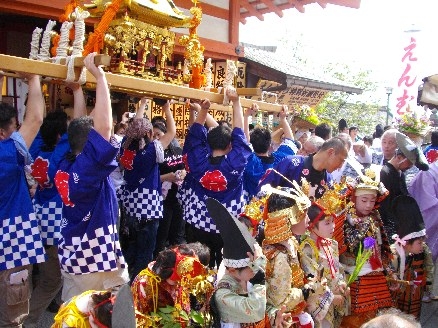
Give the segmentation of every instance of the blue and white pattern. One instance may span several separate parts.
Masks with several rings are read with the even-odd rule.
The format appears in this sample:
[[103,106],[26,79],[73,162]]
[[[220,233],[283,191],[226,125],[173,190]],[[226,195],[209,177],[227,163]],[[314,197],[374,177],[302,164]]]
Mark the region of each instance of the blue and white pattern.
[[93,231],[89,231],[81,237],[74,237],[68,240],[61,238],[58,250],[59,257],[62,270],[68,273],[76,275],[97,272],[116,271],[118,262],[123,269],[126,265],[121,251],[119,240],[117,234],[112,225],[106,227],[102,227]]
[[42,206],[33,202],[34,207],[36,216],[38,220],[41,236],[44,245],[57,245],[58,241],[61,236],[60,232],[61,230],[62,215],[63,207],[61,201],[58,202],[50,201]]
[[28,217],[24,217],[20,216],[3,219],[0,228],[0,243],[3,247],[0,247],[0,271],[31,264],[40,263],[45,261],[45,251],[40,236],[37,220],[34,213],[30,213]]
[[[219,231],[214,223],[207,210],[204,199],[201,200],[197,195],[192,189],[188,189],[183,193],[179,194],[180,198],[183,208],[185,219],[189,224],[193,225],[197,228],[207,232],[219,233]],[[240,214],[242,209],[244,205],[244,195],[242,194],[239,200],[232,199],[231,202],[223,204],[227,209],[232,216],[236,217]]]
[[122,193],[122,197],[123,204],[127,212],[130,216],[139,218],[145,217],[149,219],[162,218],[163,214],[163,199],[161,194],[156,190],[151,190],[143,188],[139,188],[134,191],[129,193],[126,189]]

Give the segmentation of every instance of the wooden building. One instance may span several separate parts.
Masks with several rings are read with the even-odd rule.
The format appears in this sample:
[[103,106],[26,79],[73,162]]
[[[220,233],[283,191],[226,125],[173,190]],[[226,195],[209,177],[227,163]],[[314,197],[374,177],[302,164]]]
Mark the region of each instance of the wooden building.
[[[211,58],[213,63],[214,87],[220,86],[225,64],[225,60],[239,61],[239,71],[243,72],[237,79],[238,87],[259,88],[277,92],[281,100],[290,99],[284,103],[295,104],[307,101],[319,102],[326,93],[332,91],[342,91],[354,93],[361,93],[360,89],[323,77],[316,77],[311,74],[303,74],[302,70],[294,70],[291,65],[275,66],[278,61],[273,52],[265,52],[241,44],[239,38],[239,23],[245,23],[247,18],[254,16],[262,21],[265,13],[274,13],[281,17],[285,9],[297,10],[305,15],[305,7],[310,4],[316,4],[324,8],[331,5],[336,5],[354,8],[359,8],[360,0],[206,0],[199,3],[202,10],[202,20],[197,29],[197,34],[201,43],[205,47],[204,58]],[[93,4],[92,0],[2,0],[0,4],[0,53],[19,57],[28,58],[32,33],[34,27],[44,27],[49,19],[56,20],[64,13],[64,9],[67,4]],[[175,6],[187,16],[191,16],[190,10],[193,6],[193,0],[162,0],[160,2]],[[181,125],[178,129],[178,135],[181,139],[185,133],[185,119],[187,115],[182,105],[176,105],[174,112]],[[184,60],[184,47],[176,42],[173,47],[172,64],[175,67]],[[115,106],[118,118],[124,110],[132,110],[133,105],[128,99],[120,109]],[[189,34],[189,28],[172,28],[177,40],[180,36]],[[216,119],[231,119],[228,112],[219,109],[215,114]],[[92,32],[94,24],[98,23],[98,18],[87,18],[86,22],[88,32]],[[60,100],[55,98],[59,91],[51,91],[51,107]],[[155,116],[153,103],[150,107],[150,115]],[[131,2],[142,3],[150,0],[138,0]],[[253,100],[260,100],[260,95],[256,95]],[[95,0],[103,2],[108,0]]]

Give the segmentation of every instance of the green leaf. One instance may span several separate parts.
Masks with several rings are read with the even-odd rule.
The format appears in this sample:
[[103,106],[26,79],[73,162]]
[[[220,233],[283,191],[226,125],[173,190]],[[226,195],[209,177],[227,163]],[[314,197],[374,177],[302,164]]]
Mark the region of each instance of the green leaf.
[[191,313],[191,318],[195,323],[200,324],[204,324],[204,318],[200,313],[193,311]]
[[171,313],[176,310],[175,309],[175,308],[171,306],[167,305],[169,306],[167,306],[164,308],[159,308],[159,311],[163,313]]

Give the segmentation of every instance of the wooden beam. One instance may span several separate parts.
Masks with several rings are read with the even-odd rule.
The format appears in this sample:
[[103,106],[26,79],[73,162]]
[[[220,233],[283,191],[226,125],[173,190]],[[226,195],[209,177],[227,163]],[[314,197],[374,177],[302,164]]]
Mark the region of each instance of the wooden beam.
[[[106,73],[106,78],[112,89],[129,94],[149,96],[154,96],[177,99],[181,98],[198,99],[208,99],[213,103],[222,104],[224,98],[223,94],[215,93],[181,86],[173,84],[160,82],[126,75],[118,74]],[[67,67],[63,65],[50,63],[0,54],[0,70],[4,71],[8,74],[22,72],[30,73],[61,80],[65,80],[67,76]],[[257,103],[261,111],[275,112],[279,112],[282,108],[280,104],[274,104],[242,98],[240,99],[242,107],[250,107],[253,103]],[[86,77],[86,81],[90,83],[96,83],[95,79],[88,71]]]
[[229,37],[228,39],[229,43],[236,45],[236,46],[239,45],[239,30],[240,10],[240,6],[239,1],[229,1],[229,19],[228,17],[229,25],[229,30],[228,35],[229,33]]
[[[107,55],[99,54],[94,57],[94,61],[95,65],[97,65],[110,66],[111,56]],[[80,67],[84,66],[84,57],[75,57],[74,60],[74,67]],[[62,58],[60,61],[61,66],[66,64],[66,59]]]
[[271,11],[272,12],[274,12],[279,18],[283,17],[283,13],[282,10],[279,10],[278,6],[275,5],[272,0],[261,0],[261,2],[265,4]]
[[[198,6],[202,8],[203,15],[204,14],[208,15],[226,20],[230,19],[229,18],[229,11],[226,9],[212,5],[207,3],[201,2]],[[189,9],[194,6],[192,0],[174,0],[175,5],[181,9],[182,8]]]
[[[243,1],[240,1],[240,6],[246,9],[247,10],[249,15],[245,17],[247,17],[256,16],[260,21],[264,21],[264,19],[263,15],[260,14],[260,11],[256,10],[247,0]],[[244,13],[243,15],[245,15]]]

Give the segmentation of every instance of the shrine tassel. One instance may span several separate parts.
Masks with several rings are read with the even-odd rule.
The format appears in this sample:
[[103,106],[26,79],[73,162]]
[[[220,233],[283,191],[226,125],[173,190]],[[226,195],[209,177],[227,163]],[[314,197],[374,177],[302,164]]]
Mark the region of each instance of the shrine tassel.
[[59,22],[63,23],[65,21],[69,20],[69,18],[71,14],[79,4],[78,5],[78,1],[74,0],[70,0],[70,2],[65,6],[63,14],[59,16]]
[[104,34],[108,28],[110,23],[114,18],[120,7],[122,0],[114,0],[106,9],[97,27],[93,33],[89,36],[87,43],[84,48],[82,55],[85,56],[92,52],[100,53],[100,51],[103,47],[104,43]]

